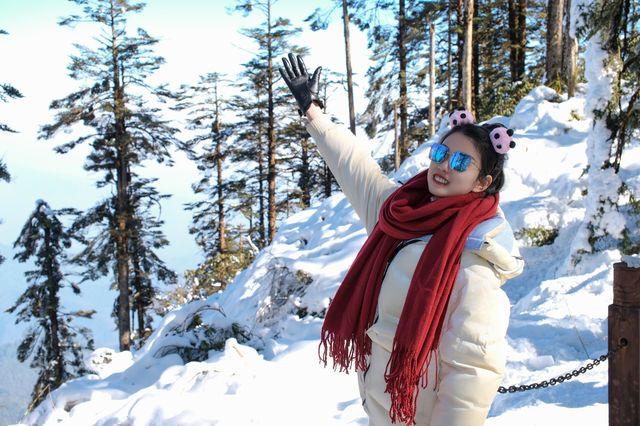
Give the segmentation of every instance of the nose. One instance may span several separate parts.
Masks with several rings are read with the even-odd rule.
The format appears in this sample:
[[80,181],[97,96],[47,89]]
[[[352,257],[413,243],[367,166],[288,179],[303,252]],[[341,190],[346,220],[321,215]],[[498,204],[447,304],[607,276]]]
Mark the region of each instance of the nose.
[[443,162],[439,164],[440,169],[444,172],[447,172],[447,174],[450,170],[449,162],[449,158],[447,157]]

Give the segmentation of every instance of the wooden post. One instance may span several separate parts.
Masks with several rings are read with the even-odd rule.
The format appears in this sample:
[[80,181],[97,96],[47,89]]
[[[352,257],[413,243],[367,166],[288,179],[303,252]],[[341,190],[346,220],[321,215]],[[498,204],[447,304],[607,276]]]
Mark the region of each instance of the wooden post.
[[616,348],[621,340],[625,338],[627,345],[609,358],[609,426],[640,426],[640,268],[628,267],[625,262],[614,263],[613,304],[609,305],[608,318],[608,344],[609,350]]
[[399,168],[401,163],[401,149],[399,145],[397,120],[398,116],[397,111],[397,106],[398,104],[396,100],[394,103],[394,164],[396,172]]

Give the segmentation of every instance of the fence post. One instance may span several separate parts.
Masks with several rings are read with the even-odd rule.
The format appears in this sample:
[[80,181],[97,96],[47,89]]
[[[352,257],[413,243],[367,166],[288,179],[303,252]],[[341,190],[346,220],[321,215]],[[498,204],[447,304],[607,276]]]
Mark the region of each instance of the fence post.
[[627,345],[608,359],[609,384],[608,388],[609,406],[609,426],[640,426],[640,268],[633,268],[622,262],[614,263],[613,298],[613,304],[609,305],[608,316],[608,346],[610,350],[616,347],[623,338],[627,341]]

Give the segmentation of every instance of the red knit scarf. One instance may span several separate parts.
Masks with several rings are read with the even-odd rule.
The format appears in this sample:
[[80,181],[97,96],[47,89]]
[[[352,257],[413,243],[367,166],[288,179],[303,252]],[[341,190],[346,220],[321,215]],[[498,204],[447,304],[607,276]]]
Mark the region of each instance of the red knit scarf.
[[415,176],[394,192],[382,205],[378,222],[359,252],[330,304],[323,325],[319,350],[321,360],[326,366],[328,353],[334,360],[333,367],[346,372],[354,361],[356,369],[363,371],[367,368],[365,356],[371,354],[371,341],[366,334],[367,329],[372,326],[375,319],[379,293],[385,268],[391,254],[401,241],[432,234],[415,268],[394,339],[392,353],[385,373],[386,389],[391,399],[390,418],[394,424],[397,419],[414,425],[420,378],[424,389],[427,385],[427,367],[433,352],[437,347],[449,298],[459,270],[461,257],[467,238],[476,225],[496,214],[499,200],[498,194],[487,196],[472,192],[462,195],[440,198],[430,201],[432,196],[427,186],[427,169]]

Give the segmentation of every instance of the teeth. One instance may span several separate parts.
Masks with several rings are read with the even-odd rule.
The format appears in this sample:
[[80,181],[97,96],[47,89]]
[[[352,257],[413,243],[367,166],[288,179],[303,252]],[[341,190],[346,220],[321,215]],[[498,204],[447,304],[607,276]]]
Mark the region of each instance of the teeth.
[[442,178],[439,176],[434,176],[434,180],[439,183],[446,184],[449,182],[447,180]]

